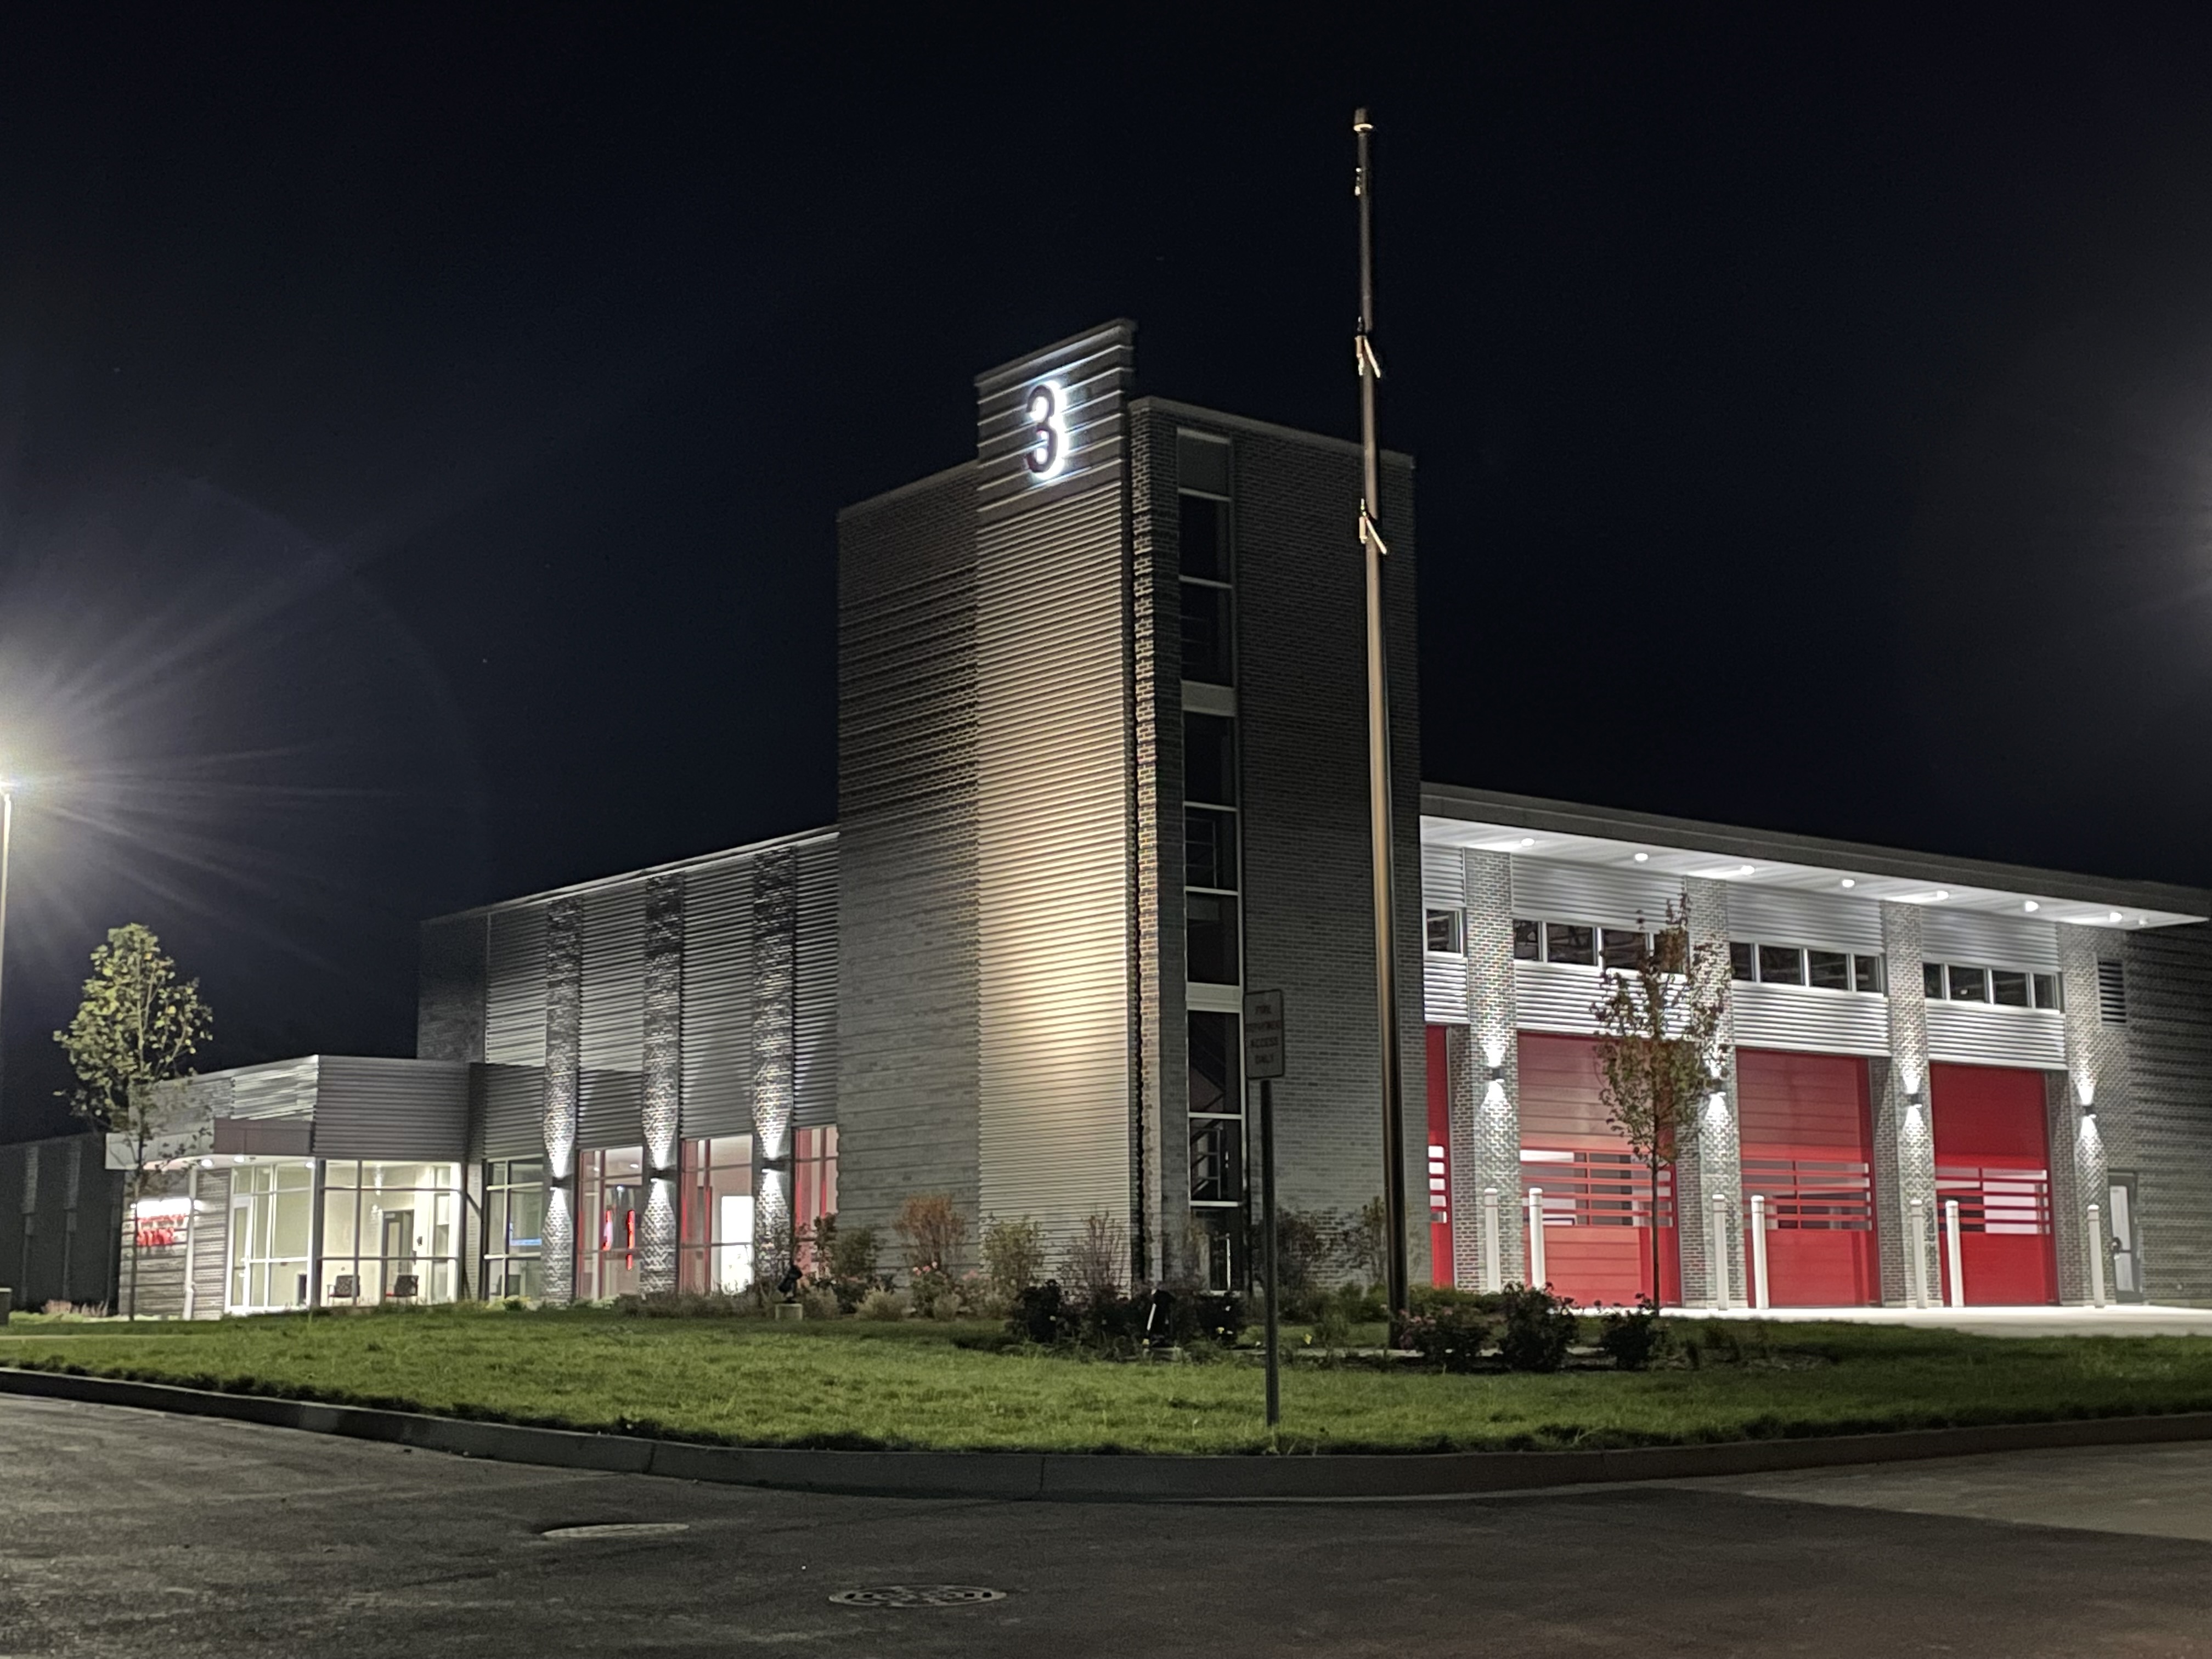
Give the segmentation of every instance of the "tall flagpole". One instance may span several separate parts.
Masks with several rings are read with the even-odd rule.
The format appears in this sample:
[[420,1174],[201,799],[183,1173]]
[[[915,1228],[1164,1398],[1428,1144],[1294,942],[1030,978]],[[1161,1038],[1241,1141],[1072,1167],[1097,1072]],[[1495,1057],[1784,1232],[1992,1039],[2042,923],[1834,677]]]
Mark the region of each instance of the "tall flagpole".
[[1407,1311],[1408,1285],[1403,1121],[1395,934],[1395,907],[1390,728],[1383,566],[1388,550],[1382,536],[1376,390],[1382,370],[1371,342],[1374,323],[1370,123],[1364,108],[1356,111],[1352,125],[1357,148],[1355,191],[1358,210],[1360,301],[1355,354],[1361,394],[1364,491],[1358,528],[1365,568],[1372,888],[1383,1139],[1387,1299],[1394,1317]]

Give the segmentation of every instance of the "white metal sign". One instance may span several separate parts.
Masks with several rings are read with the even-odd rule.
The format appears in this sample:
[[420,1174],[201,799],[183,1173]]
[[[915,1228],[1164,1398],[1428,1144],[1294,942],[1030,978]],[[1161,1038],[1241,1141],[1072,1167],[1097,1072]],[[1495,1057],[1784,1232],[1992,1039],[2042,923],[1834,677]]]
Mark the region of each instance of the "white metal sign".
[[1283,994],[1279,989],[1247,993],[1243,1004],[1245,1075],[1248,1080],[1277,1079],[1285,1077],[1285,1032]]

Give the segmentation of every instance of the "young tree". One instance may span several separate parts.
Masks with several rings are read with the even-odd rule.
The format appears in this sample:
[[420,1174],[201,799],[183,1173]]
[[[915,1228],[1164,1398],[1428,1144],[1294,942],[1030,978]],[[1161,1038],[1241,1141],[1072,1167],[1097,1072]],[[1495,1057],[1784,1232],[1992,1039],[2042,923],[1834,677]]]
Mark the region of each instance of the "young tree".
[[210,1036],[212,1015],[194,980],[185,981],[150,929],[136,923],[110,930],[106,942],[92,951],[93,975],[84,981],[82,1000],[68,1029],[54,1033],[79,1081],[70,1094],[73,1110],[107,1133],[125,1136],[132,1151],[125,1189],[133,1231],[127,1310],[133,1319],[139,1250],[136,1222],[150,1149],[169,1126],[171,1109],[155,1086],[190,1074],[186,1062]]
[[1697,1134],[1700,1108],[1724,1081],[1729,1059],[1717,1042],[1729,985],[1725,946],[1715,940],[1692,945],[1686,897],[1679,904],[1669,902],[1665,920],[1630,973],[1607,967],[1592,1012],[1598,1024],[1602,1103],[1612,1127],[1621,1134],[1649,1174],[1651,1267],[1654,1303],[1662,1302],[1659,1230],[1661,1171],[1675,1164],[1681,1145]]

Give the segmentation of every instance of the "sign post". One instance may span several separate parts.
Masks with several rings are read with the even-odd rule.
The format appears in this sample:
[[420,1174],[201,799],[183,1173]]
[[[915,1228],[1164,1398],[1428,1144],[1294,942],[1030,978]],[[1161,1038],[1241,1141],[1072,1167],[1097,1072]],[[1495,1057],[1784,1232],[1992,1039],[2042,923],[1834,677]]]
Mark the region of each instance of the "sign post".
[[1244,997],[1243,1022],[1245,1079],[1260,1082],[1259,1130],[1261,1145],[1265,1322],[1266,1425],[1272,1431],[1279,1420],[1279,1291],[1275,1173],[1272,1081],[1285,1075],[1285,1041],[1283,994],[1279,990],[1250,992]]

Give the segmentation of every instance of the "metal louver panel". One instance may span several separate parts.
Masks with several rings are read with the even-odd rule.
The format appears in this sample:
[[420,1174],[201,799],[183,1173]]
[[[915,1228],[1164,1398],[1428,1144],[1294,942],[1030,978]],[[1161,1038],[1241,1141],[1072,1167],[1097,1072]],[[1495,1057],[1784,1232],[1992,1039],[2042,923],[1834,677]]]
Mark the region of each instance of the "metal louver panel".
[[229,1256],[230,1170],[218,1166],[201,1169],[198,1177],[193,1220],[194,1231],[191,1272],[194,1317],[218,1319],[225,1310]]
[[799,848],[797,907],[794,1126],[813,1127],[837,1121],[836,1052],[837,1036],[838,883],[836,844],[825,840]]
[[1880,904],[1833,895],[1760,887],[1747,882],[1728,884],[1728,935],[1732,939],[1777,944],[1819,946],[1876,954],[1883,950]]
[[543,903],[496,911],[491,915],[486,1009],[485,1060],[493,1064],[543,1066],[545,1059],[546,1007],[546,916]]
[[[1073,1236],[1092,1213],[1128,1222],[1132,1199],[1129,686],[1127,647],[1121,382],[1131,360],[1132,329],[1118,324],[982,377],[979,382],[977,673],[977,860],[979,1131],[982,1213],[1033,1216],[1054,1240]],[[1032,388],[1050,380],[1067,404],[1066,466],[1054,482],[1037,482],[1024,464],[1034,441],[1024,410]]]
[[1923,954],[1926,960],[2023,968],[2056,973],[2060,966],[2055,925],[1971,912],[1948,910],[1933,905],[1923,907]]
[[345,1056],[322,1057],[315,1097],[314,1153],[323,1158],[457,1160],[465,1156],[468,1115],[468,1066],[465,1062]]
[[1515,856],[1510,861],[1513,915],[1626,926],[1656,926],[1663,921],[1669,901],[1679,904],[1683,895],[1680,879],[1662,875]]
[[295,1060],[234,1070],[229,1075],[230,1099],[222,1115],[238,1120],[313,1119],[314,1113],[319,1056],[308,1056]]
[[481,1142],[471,1150],[471,1156],[483,1160],[540,1157],[544,1152],[544,1078],[541,1067],[489,1064],[475,1069],[473,1115]]
[[1931,1060],[2051,1070],[2063,1069],[2065,1063],[2063,1017],[2058,1012],[2000,1007],[1984,1005],[1930,1001],[1927,1005],[1928,1050]]
[[1464,903],[1465,859],[1462,850],[1455,847],[1422,844],[1422,879],[1425,904],[1430,908],[1455,908]]
[[578,1146],[587,1149],[641,1144],[643,1006],[646,891],[641,880],[584,896],[580,1091],[578,1121]]
[[[1883,1056],[1889,1054],[1887,1005],[1885,997],[1790,986],[1736,982],[1729,988],[1734,1040],[1740,1047]],[[1832,934],[1827,940],[1838,944],[1850,943]]]
[[748,859],[694,873],[687,880],[684,896],[684,967],[683,989],[683,1134],[687,1138],[744,1134],[751,1130],[752,860]]
[[1560,964],[1519,961],[1514,963],[1517,1027],[1525,1030],[1590,1035],[1597,1029],[1590,1008],[1601,993],[1600,976],[1593,970]]
[[1430,1024],[1465,1024],[1468,1022],[1467,965],[1463,956],[1431,953],[1424,956],[1424,982],[1425,1018]]

